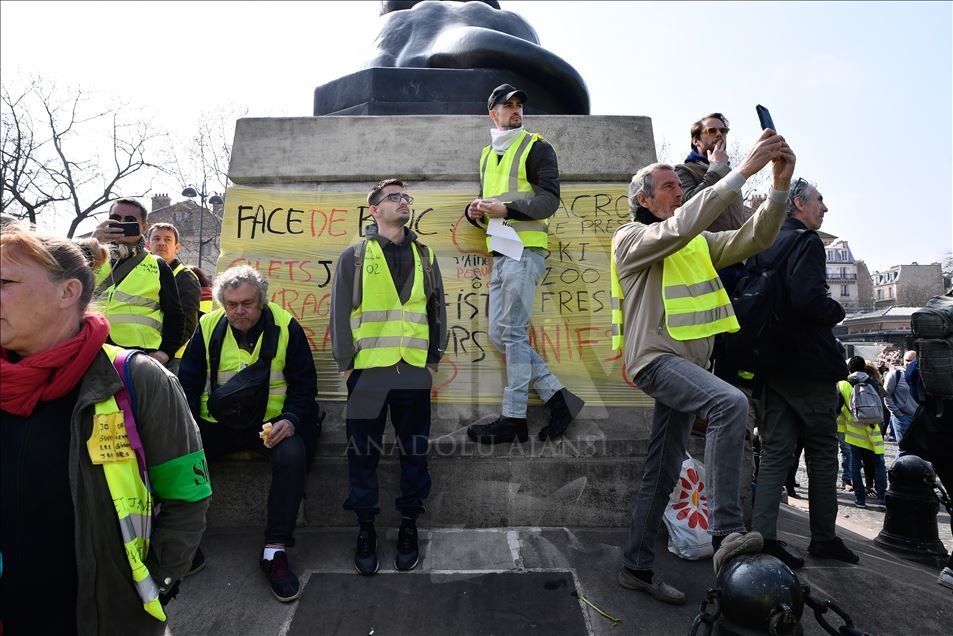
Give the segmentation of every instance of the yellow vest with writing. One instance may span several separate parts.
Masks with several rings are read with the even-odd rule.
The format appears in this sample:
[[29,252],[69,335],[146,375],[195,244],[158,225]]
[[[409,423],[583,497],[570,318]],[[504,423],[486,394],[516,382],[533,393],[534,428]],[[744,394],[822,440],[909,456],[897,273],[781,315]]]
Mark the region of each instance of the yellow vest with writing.
[[[357,369],[384,367],[391,366],[402,360],[416,367],[425,367],[429,345],[429,326],[427,316],[427,302],[422,265],[416,243],[411,244],[415,264],[412,290],[407,302],[402,305],[382,250],[377,240],[368,240],[366,244],[362,277],[362,295],[360,305],[351,311],[350,320],[353,345],[356,352],[353,365]],[[428,249],[431,263],[433,262],[433,251]]]
[[849,444],[872,451],[876,454],[880,455],[884,454],[884,444],[879,425],[866,425],[855,421],[850,414],[849,406],[853,388],[850,382],[841,379],[838,383],[838,388],[843,398],[844,403],[838,416],[838,431],[844,433],[844,440]]
[[[672,338],[680,341],[701,339],[725,332],[737,332],[740,328],[728,296],[712,263],[707,242],[702,235],[698,235],[682,248],[663,259],[662,296],[667,330]],[[623,341],[622,290],[616,267],[615,245],[613,241],[610,266],[612,314],[612,349],[621,349]]]
[[[135,453],[129,446],[125,431],[124,416],[114,397],[110,397],[95,404],[92,436],[87,443],[93,463],[101,463],[108,486],[117,514],[125,551],[136,589],[147,612],[158,620],[165,621],[166,617],[158,597],[159,590],[144,562],[148,553],[152,528],[153,501],[147,473],[143,482]],[[112,363],[120,352],[120,348],[105,344],[103,348]],[[112,440],[109,451],[104,452],[100,444],[100,435]]]
[[[526,163],[531,147],[542,136],[523,131],[501,157],[490,145],[484,148],[480,160],[481,194],[482,198],[496,198],[505,203],[532,195],[534,191],[526,176]],[[549,218],[541,220],[520,220],[510,219],[506,221],[519,235],[525,247],[534,247],[548,249],[548,236]],[[490,239],[487,235],[487,249],[489,250]]]
[[[101,303],[104,313],[110,324],[110,340],[118,346],[148,350],[155,350],[159,348],[162,338],[163,313],[160,308],[160,282],[159,267],[156,257],[150,253],[146,253],[145,258],[130,271],[118,286],[112,285],[106,289]],[[97,274],[98,281],[105,280],[111,271],[108,265]]]
[[[277,352],[270,365],[269,394],[264,421],[269,421],[282,413],[287,392],[287,383],[284,373],[289,336],[288,328],[293,316],[279,305],[269,302],[262,311],[271,310],[275,325],[279,330]],[[250,353],[240,348],[234,337],[230,326],[226,326],[218,371],[216,388],[223,385],[240,371],[258,360],[265,333],[258,337],[254,350]],[[220,320],[227,320],[224,309],[220,308],[202,316],[199,322],[199,329],[205,344],[206,358],[206,384],[200,403],[200,418],[210,422],[217,422],[209,413],[207,406],[210,388],[210,371],[209,348],[212,335]]]

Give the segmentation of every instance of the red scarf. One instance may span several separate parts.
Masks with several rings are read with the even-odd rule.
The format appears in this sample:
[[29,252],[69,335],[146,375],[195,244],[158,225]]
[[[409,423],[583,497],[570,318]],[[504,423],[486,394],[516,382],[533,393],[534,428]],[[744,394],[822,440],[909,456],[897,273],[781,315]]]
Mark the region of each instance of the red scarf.
[[68,394],[82,378],[104,344],[109,332],[109,323],[101,314],[85,314],[83,323],[78,334],[46,351],[27,357],[16,363],[9,361],[7,351],[0,346],[0,410],[19,416],[29,416],[38,402],[54,400]]

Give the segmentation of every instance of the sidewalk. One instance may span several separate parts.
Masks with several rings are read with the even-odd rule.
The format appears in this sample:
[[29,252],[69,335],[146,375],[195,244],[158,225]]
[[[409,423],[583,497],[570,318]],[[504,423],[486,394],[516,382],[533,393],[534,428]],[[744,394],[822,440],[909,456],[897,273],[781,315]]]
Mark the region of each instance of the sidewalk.
[[[660,540],[656,570],[688,594],[688,604],[678,607],[661,604],[644,594],[624,589],[615,582],[627,529],[590,528],[427,529],[426,519],[421,519],[421,563],[413,573],[394,572],[396,529],[379,527],[380,572],[371,578],[358,577],[352,566],[355,528],[301,529],[297,534],[297,546],[289,552],[292,565],[301,577],[304,591],[298,602],[281,604],[273,598],[257,562],[261,548],[261,529],[214,529],[207,532],[203,546],[209,567],[183,582],[179,596],[170,607],[170,629],[175,636],[198,634],[331,634],[373,636],[433,634],[475,635],[494,634],[686,634],[706,592],[715,582],[710,559],[690,563],[670,555]],[[809,538],[807,514],[795,507],[781,505],[781,537],[808,562],[797,574],[819,600],[831,599],[854,619],[855,626],[875,634],[919,635],[948,633],[953,621],[953,594],[936,583],[938,569],[906,561],[874,544],[869,538],[842,528],[838,532],[861,557],[860,565],[814,559],[805,553]],[[610,615],[622,620],[617,626],[571,595],[574,590]],[[801,619],[805,635],[825,634],[809,612]],[[827,619],[836,627],[842,623],[828,612]]]

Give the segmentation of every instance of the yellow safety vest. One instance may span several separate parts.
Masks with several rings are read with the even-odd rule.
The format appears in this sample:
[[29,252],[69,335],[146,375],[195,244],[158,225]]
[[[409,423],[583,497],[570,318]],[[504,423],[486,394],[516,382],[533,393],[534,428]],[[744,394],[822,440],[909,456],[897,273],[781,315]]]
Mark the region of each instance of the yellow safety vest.
[[201,300],[199,306],[199,310],[202,315],[210,313],[214,309],[213,300],[209,299],[210,300]]
[[[724,332],[737,332],[740,328],[729,298],[711,261],[708,245],[703,236],[698,235],[682,248],[663,260],[662,294],[667,330],[673,339],[682,341],[700,339]],[[615,246],[613,242],[610,267],[612,312],[612,350],[621,349],[623,341],[622,290],[616,267]]]
[[842,380],[838,382],[838,387],[843,398],[844,402],[837,420],[838,426],[838,432],[844,433],[844,440],[851,445],[870,450],[879,455],[884,454],[884,444],[879,424],[867,425],[854,421],[850,413],[849,406],[853,388],[850,382]]
[[[183,344],[175,353],[174,358],[181,359],[188,344],[191,334],[188,334],[188,336]],[[188,266],[180,262],[173,271],[173,276],[177,276],[182,271],[189,268]],[[201,307],[201,301],[200,303],[200,309]],[[196,278],[197,281],[197,275]]]
[[[505,203],[532,195],[534,191],[526,176],[526,163],[531,147],[542,136],[524,131],[509,147],[502,157],[488,145],[483,150],[480,162],[481,194],[482,198],[496,198]],[[534,247],[548,249],[548,236],[549,218],[531,221],[508,219],[507,222],[519,235],[525,247]],[[487,235],[487,249],[489,250],[490,239]]]
[[[382,250],[377,240],[367,240],[365,249],[362,278],[362,297],[359,305],[351,311],[350,318],[353,345],[356,352],[353,365],[357,369],[391,366],[402,360],[416,367],[425,367],[429,345],[429,326],[427,316],[427,303],[423,270],[418,249],[415,243],[411,244],[415,263],[413,287],[406,303],[401,305],[400,299]],[[433,251],[429,250],[431,264],[433,262]]]
[[[264,421],[268,421],[282,413],[287,392],[287,383],[284,373],[289,336],[288,328],[293,316],[279,305],[269,302],[263,311],[270,310],[274,319],[275,326],[279,329],[277,352],[270,365],[269,393]],[[227,325],[220,356],[216,388],[223,385],[242,370],[258,360],[265,333],[258,337],[254,350],[250,353],[240,348],[233,335],[231,327]],[[206,381],[200,404],[200,417],[209,422],[217,422],[209,413],[207,405],[210,389],[210,361],[209,348],[212,335],[220,320],[227,320],[224,309],[220,308],[202,316],[199,322],[199,329],[205,344],[206,358]]]
[[[130,271],[118,286],[112,285],[105,290],[102,302],[103,312],[110,324],[110,340],[118,346],[148,350],[158,350],[162,340],[163,313],[160,308],[160,282],[159,267],[156,256],[146,252],[145,258]],[[97,273],[97,282],[103,281],[111,273],[111,266],[107,265]]]

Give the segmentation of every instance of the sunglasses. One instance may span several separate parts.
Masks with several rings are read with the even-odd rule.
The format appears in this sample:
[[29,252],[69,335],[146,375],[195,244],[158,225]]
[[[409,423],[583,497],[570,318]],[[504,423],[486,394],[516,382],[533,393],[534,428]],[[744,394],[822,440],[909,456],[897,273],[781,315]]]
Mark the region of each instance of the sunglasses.
[[395,203],[399,203],[402,201],[406,202],[409,205],[413,204],[415,199],[411,195],[404,193],[392,193],[390,194],[384,195],[378,199],[378,204],[385,200],[385,199]]
[[723,135],[727,135],[731,129],[728,127],[703,127],[702,132],[706,134],[713,135],[718,132],[722,133]]
[[124,222],[131,223],[139,223],[140,221],[139,217],[129,215],[123,216],[116,214],[112,214],[108,217],[110,221]]

